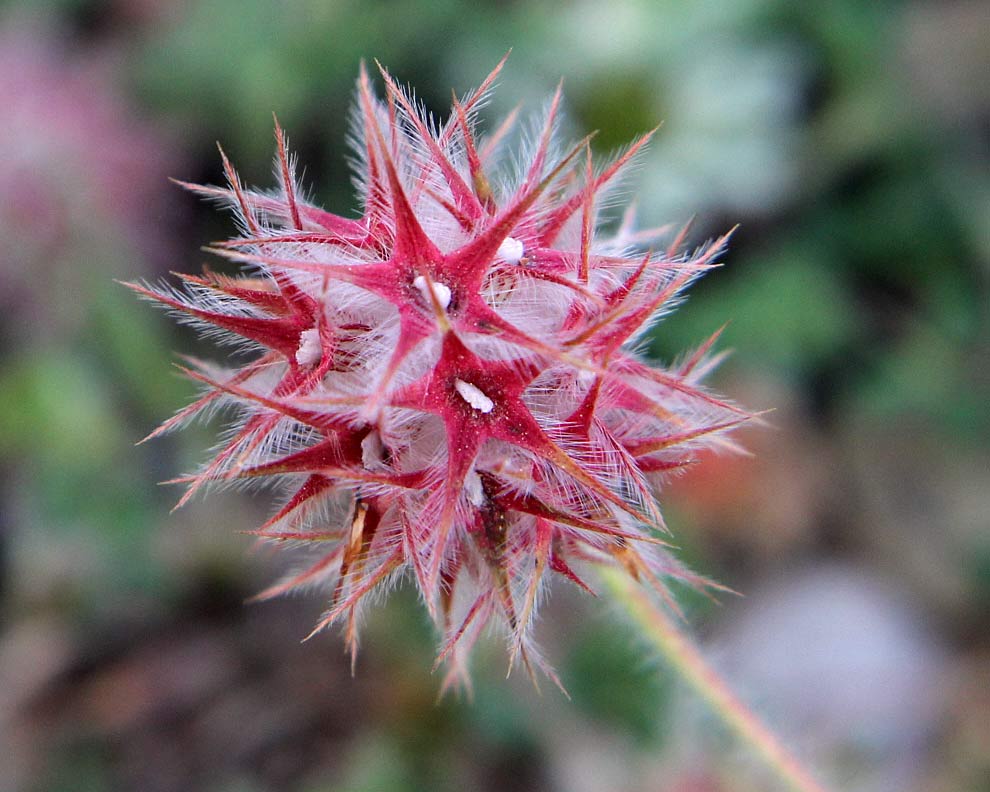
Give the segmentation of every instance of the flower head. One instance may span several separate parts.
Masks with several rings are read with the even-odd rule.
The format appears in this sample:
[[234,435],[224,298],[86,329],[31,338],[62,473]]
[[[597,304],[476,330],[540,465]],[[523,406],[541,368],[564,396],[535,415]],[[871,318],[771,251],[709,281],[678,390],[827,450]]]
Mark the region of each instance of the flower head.
[[603,167],[593,168],[587,139],[563,151],[556,146],[559,89],[529,136],[524,159],[503,153],[512,118],[484,139],[476,134],[476,117],[501,66],[476,91],[457,101],[447,122],[436,126],[384,70],[386,101],[378,101],[362,68],[353,131],[362,215],[353,220],[325,212],[302,199],[282,131],[276,124],[278,190],[267,193],[245,189],[224,156],[228,188],[188,186],[231,205],[243,232],[213,252],[249,267],[246,277],[184,276],[182,289],[134,287],[210,333],[244,342],[257,352],[249,363],[225,370],[195,360],[186,373],[206,386],[201,398],[161,426],[157,434],[219,407],[230,407],[237,416],[214,459],[187,480],[185,499],[205,484],[253,479],[278,481],[289,490],[284,504],[256,534],[269,541],[304,545],[316,552],[310,565],[259,595],[263,598],[319,582],[330,589],[330,605],[316,629],[343,621],[348,645],[356,652],[358,614],[368,594],[410,574],[443,638],[439,658],[450,663],[449,681],[463,676],[465,654],[489,622],[506,628],[512,658],[553,675],[532,642],[530,628],[547,580],[555,574],[589,589],[578,573],[587,563],[618,565],[665,596],[667,578],[704,583],[676,561],[656,535],[663,527],[654,492],[660,476],[689,464],[697,450],[727,441],[723,435],[749,415],[699,387],[714,337],[670,370],[650,366],[634,352],[637,340],[713,262],[726,240],[720,239],[691,254],[680,253],[681,234],[659,253],[642,246],[664,232],[634,232],[630,211],[613,234],[599,228],[599,210],[609,202],[618,178],[650,135]]

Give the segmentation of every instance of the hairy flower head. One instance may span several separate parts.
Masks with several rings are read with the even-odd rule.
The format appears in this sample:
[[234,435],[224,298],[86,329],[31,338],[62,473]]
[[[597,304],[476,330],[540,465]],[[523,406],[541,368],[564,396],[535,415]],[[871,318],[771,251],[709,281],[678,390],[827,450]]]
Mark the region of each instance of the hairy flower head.
[[638,338],[677,302],[684,288],[713,264],[726,239],[683,254],[681,233],[661,250],[643,248],[665,232],[634,232],[631,211],[611,234],[601,230],[599,212],[611,204],[619,176],[649,138],[648,134],[606,165],[593,167],[588,139],[560,149],[556,137],[561,91],[552,97],[538,122],[522,135],[522,153],[504,151],[514,114],[486,138],[477,136],[476,119],[502,63],[477,90],[454,102],[450,119],[438,125],[382,70],[387,100],[377,100],[362,68],[352,134],[362,215],[355,220],[328,213],[302,199],[281,128],[276,124],[278,190],[268,193],[245,189],[224,156],[227,188],[187,186],[232,206],[242,233],[213,251],[247,268],[244,277],[182,275],[182,288],[133,286],[221,340],[235,339],[256,351],[249,363],[225,369],[194,360],[186,373],[206,387],[201,397],[154,433],[178,427],[199,413],[227,408],[235,417],[215,457],[187,481],[183,502],[205,484],[253,479],[279,482],[289,492],[281,508],[255,533],[267,541],[305,546],[315,553],[309,565],[259,595],[264,598],[316,583],[330,589],[330,604],[315,630],[342,621],[351,652],[356,652],[359,612],[368,594],[410,574],[443,638],[438,660],[449,662],[448,680],[465,679],[466,652],[490,622],[506,629],[512,658],[555,677],[532,643],[530,627],[547,580],[555,574],[589,589],[578,573],[589,564],[617,565],[664,596],[669,578],[707,585],[676,561],[656,534],[664,530],[654,493],[661,477],[690,463],[698,450],[729,442],[724,435],[749,415],[699,387],[714,337],[669,370],[648,365],[635,351]]

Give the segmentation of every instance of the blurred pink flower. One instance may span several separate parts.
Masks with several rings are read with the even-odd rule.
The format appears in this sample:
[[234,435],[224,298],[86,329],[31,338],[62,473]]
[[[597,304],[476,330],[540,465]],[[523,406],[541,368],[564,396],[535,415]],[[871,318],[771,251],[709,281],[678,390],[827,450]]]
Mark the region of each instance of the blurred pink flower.
[[124,269],[123,262],[164,250],[165,234],[160,231],[168,149],[154,129],[137,118],[115,85],[112,58],[69,53],[66,42],[31,18],[7,17],[0,31],[0,104],[3,110],[0,132],[0,222],[4,236],[0,260],[0,290],[3,308],[32,319],[33,326],[70,325],[88,301],[86,293]]
[[256,533],[266,540],[315,548],[315,562],[259,595],[264,598],[317,582],[331,589],[330,607],[313,632],[343,620],[350,650],[356,653],[358,613],[367,596],[410,572],[443,639],[438,660],[451,662],[447,682],[465,678],[465,654],[489,622],[506,628],[512,660],[556,678],[533,644],[529,630],[550,572],[589,588],[574,569],[580,563],[617,565],[665,596],[668,578],[709,586],[678,562],[655,535],[663,526],[654,492],[660,477],[689,463],[699,449],[729,444],[724,434],[750,416],[697,384],[712,361],[706,356],[715,337],[669,370],[648,366],[635,352],[636,341],[677,302],[685,286],[713,266],[725,237],[691,254],[681,253],[682,233],[661,253],[641,249],[661,232],[634,232],[631,211],[612,234],[600,230],[599,209],[614,204],[617,179],[650,137],[642,138],[604,167],[593,168],[587,139],[564,151],[555,142],[561,92],[551,98],[539,123],[524,133],[522,152],[506,151],[503,144],[515,115],[483,140],[476,136],[474,121],[502,64],[478,90],[455,102],[449,121],[438,125],[383,71],[388,100],[379,101],[362,71],[352,133],[363,216],[353,220],[324,212],[301,198],[281,129],[276,125],[278,190],[269,193],[245,189],[224,157],[229,188],[189,187],[233,206],[243,234],[214,251],[251,269],[247,277],[183,276],[183,288],[134,286],[139,292],[169,307],[206,333],[257,352],[251,362],[226,370],[194,359],[187,373],[207,386],[204,394],[155,433],[180,426],[197,415],[223,409],[237,414],[214,459],[187,481],[185,500],[207,482],[278,481],[290,489],[283,507]]

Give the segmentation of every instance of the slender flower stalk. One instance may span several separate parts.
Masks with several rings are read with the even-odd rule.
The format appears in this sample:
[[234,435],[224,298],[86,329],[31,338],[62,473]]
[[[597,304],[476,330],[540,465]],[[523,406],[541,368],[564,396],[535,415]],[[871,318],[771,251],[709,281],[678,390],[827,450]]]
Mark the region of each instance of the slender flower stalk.
[[650,138],[646,135],[603,166],[593,165],[588,138],[566,147],[558,142],[559,88],[535,123],[521,130],[522,154],[506,150],[515,114],[485,138],[477,132],[477,117],[502,66],[501,62],[477,90],[454,100],[449,120],[439,124],[382,68],[386,99],[377,98],[362,68],[351,134],[362,216],[350,219],[329,213],[304,200],[282,129],[275,124],[277,190],[266,192],[245,188],[222,151],[227,187],[184,186],[233,208],[241,233],[212,252],[245,267],[245,276],[181,275],[182,286],[129,284],[208,335],[251,351],[249,362],[227,367],[191,359],[183,371],[204,387],[201,396],[151,436],[221,410],[234,417],[215,455],[202,469],[178,480],[188,485],[180,504],[207,485],[274,482],[287,492],[280,508],[255,534],[262,540],[311,552],[309,561],[259,598],[318,584],[330,590],[329,608],[313,632],[341,622],[352,657],[357,654],[360,611],[371,593],[411,576],[442,639],[437,662],[449,664],[445,685],[467,681],[466,654],[488,624],[503,628],[511,660],[558,680],[532,640],[532,625],[549,578],[555,575],[586,589],[582,565],[615,566],[671,602],[667,581],[714,587],[682,565],[667,549],[656,492],[664,476],[690,465],[702,449],[732,446],[726,434],[752,416],[706,390],[699,381],[717,360],[708,354],[718,334],[668,369],[648,365],[638,350],[647,330],[678,303],[686,286],[715,265],[728,235],[692,251],[684,250],[685,232],[637,231],[629,209],[614,228],[606,223],[623,175]]
[[793,792],[825,792],[825,790],[734,692],[708,662],[698,648],[670,614],[657,604],[627,576],[610,569],[603,569],[601,575],[614,600],[624,608],[650,644],[690,688],[705,701],[728,728],[757,754]]

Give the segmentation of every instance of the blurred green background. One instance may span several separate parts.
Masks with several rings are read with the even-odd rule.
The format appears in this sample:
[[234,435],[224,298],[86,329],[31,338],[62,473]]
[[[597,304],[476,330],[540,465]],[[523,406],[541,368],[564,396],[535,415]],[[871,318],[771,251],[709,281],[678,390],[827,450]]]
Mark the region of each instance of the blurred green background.
[[513,49],[486,118],[491,124],[519,102],[534,111],[563,76],[571,137],[596,128],[599,156],[663,122],[631,185],[644,224],[694,222],[696,243],[740,223],[724,266],[697,285],[687,303],[657,328],[651,353],[668,361],[729,320],[721,345],[735,352],[711,381],[752,409],[774,408],[769,427],[744,433],[753,458],[717,458],[662,493],[668,519],[690,564],[745,595],[715,605],[683,593],[691,622],[716,664],[822,778],[843,790],[990,790],[990,59],[990,6],[978,0],[789,3],[773,0],[523,2],[295,0],[26,0],[0,4],[0,783],[6,790],[245,790],[591,790],[711,792],[776,788],[603,603],[557,585],[536,629],[574,698],[504,677],[504,649],[494,640],[478,652],[473,702],[452,695],[437,704],[430,629],[412,591],[402,589],[369,616],[355,679],[335,633],[299,644],[324,607],[319,595],[259,605],[242,602],[285,568],[283,557],[251,552],[246,530],[266,516],[266,498],[219,494],[169,514],[177,491],[155,485],[201,462],[216,427],[201,427],[135,448],[134,443],[190,398],[193,388],[171,374],[175,351],[217,355],[112,281],[199,270],[203,245],[234,233],[229,217],[171,186],[166,177],[220,184],[219,139],[248,183],[271,186],[272,111],[286,127],[315,200],[342,214],[356,209],[345,158],[346,117],[360,59],[378,58],[439,114]]

